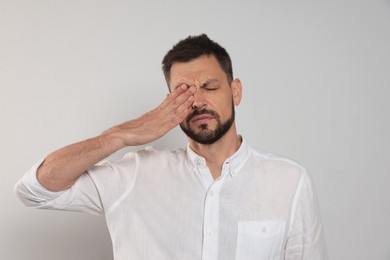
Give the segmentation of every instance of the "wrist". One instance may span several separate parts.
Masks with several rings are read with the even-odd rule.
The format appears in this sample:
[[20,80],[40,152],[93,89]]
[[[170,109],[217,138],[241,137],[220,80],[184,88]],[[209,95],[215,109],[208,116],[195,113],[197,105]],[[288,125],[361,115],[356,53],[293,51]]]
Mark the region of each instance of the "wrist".
[[100,141],[101,145],[108,148],[110,154],[115,152],[127,146],[125,143],[123,136],[122,138],[121,130],[115,127],[111,128],[106,131],[105,131],[98,137]]

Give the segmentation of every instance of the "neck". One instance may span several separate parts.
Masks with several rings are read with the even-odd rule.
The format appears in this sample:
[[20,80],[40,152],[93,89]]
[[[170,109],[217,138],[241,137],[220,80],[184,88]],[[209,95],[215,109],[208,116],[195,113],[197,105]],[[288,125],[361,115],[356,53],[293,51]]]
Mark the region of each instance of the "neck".
[[188,139],[189,145],[194,152],[206,159],[207,166],[208,166],[215,180],[218,176],[219,177],[222,169],[222,165],[224,161],[235,153],[239,148],[241,144],[241,139],[237,134],[235,124],[233,124],[227,133],[217,141],[215,143],[206,145],[202,144],[196,142],[191,139]]

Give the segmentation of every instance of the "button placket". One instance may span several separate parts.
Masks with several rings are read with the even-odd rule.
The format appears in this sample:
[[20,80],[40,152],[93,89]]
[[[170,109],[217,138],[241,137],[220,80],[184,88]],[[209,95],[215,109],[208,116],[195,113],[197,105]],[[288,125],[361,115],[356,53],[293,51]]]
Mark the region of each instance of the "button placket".
[[219,213],[219,193],[224,179],[223,175],[210,186],[205,199],[204,219],[204,223],[203,230],[204,230],[203,245],[202,260],[209,260],[216,259],[218,255],[218,243]]

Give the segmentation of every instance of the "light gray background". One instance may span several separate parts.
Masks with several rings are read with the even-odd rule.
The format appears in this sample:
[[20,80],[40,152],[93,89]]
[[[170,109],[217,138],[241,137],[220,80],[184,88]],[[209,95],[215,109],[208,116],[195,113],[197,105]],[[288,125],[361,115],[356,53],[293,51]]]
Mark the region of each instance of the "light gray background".
[[[33,163],[53,150],[70,143],[94,136],[109,127],[140,115],[159,104],[167,93],[159,62],[172,44],[187,36],[204,32],[227,48],[232,57],[235,75],[243,81],[243,100],[237,111],[238,131],[254,146],[293,158],[307,167],[313,178],[318,192],[330,258],[336,260],[390,260],[390,174],[388,161],[390,140],[389,104],[390,84],[390,2],[382,0],[294,1],[150,1],[0,0],[0,66],[1,172],[0,259],[13,260],[35,259],[46,260],[101,260],[112,259],[111,244],[103,218],[80,213],[44,211],[24,208],[13,193],[13,185]],[[159,147],[177,147],[186,145],[186,139],[178,128],[153,144]],[[118,158],[127,150],[123,150],[113,157]]]

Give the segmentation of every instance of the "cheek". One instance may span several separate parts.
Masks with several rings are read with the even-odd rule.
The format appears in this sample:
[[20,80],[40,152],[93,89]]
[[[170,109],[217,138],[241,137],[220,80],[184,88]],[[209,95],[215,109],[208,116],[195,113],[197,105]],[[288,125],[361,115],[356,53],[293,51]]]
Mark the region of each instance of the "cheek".
[[232,96],[225,96],[225,97],[218,99],[215,104],[216,104],[215,108],[218,109],[219,114],[222,116],[230,116],[232,108],[233,100]]

